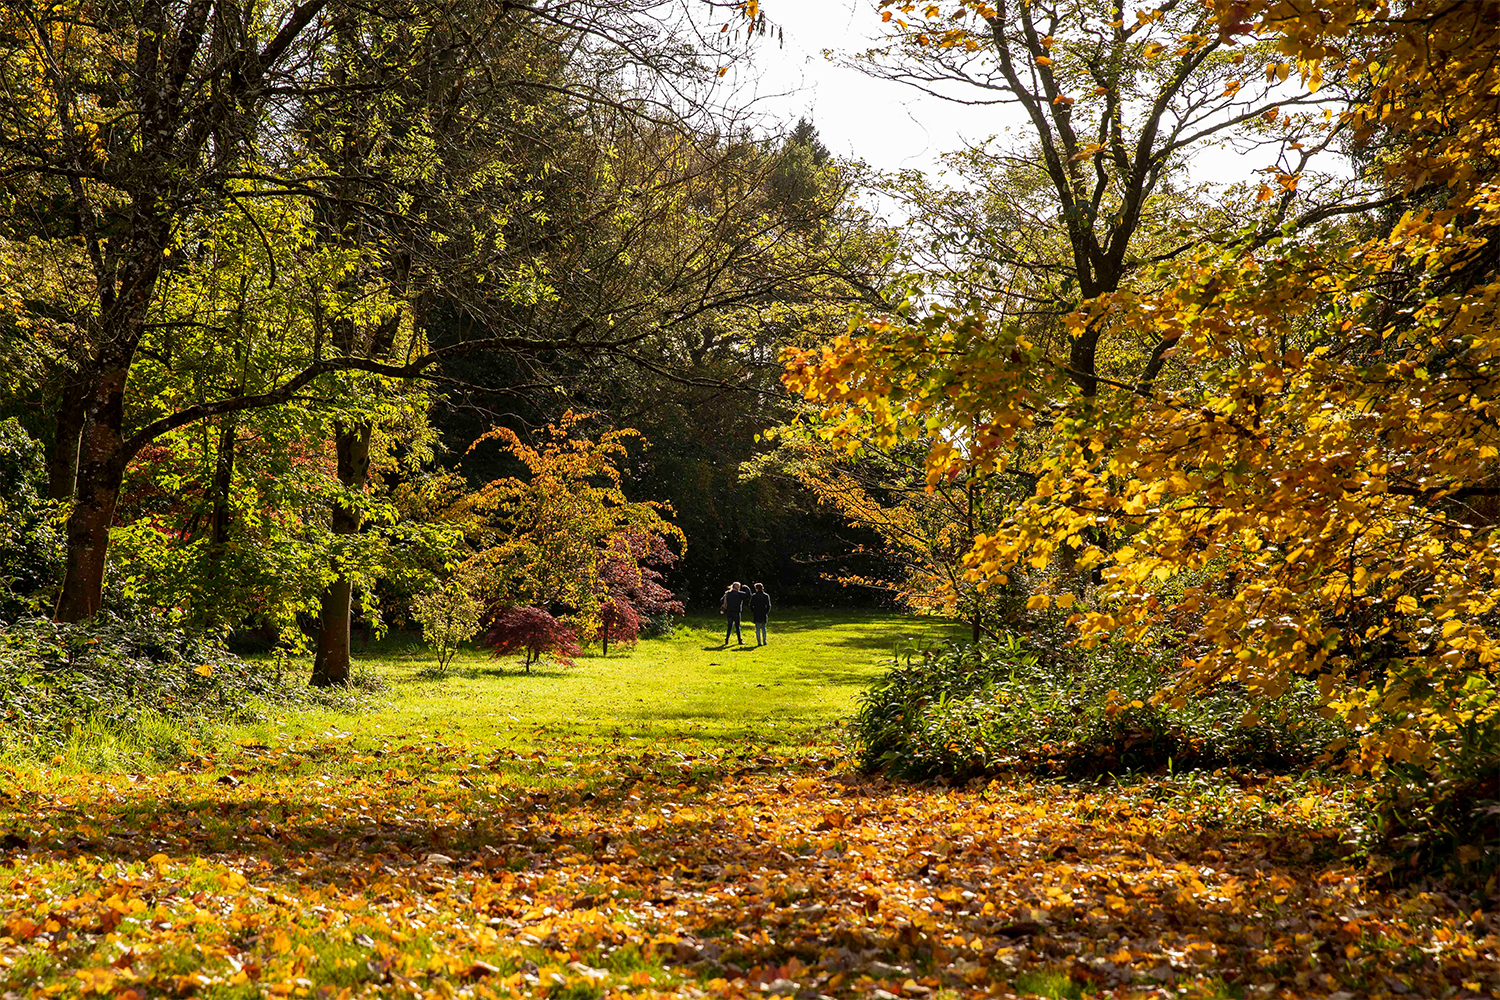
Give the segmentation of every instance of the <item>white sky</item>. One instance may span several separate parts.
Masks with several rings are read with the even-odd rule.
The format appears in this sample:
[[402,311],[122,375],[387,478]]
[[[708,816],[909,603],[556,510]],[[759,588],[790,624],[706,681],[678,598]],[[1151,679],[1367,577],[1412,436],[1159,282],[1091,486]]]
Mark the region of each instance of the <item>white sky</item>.
[[858,0],[776,0],[766,5],[771,20],[783,33],[784,45],[766,35],[751,50],[749,64],[734,68],[741,86],[760,96],[758,111],[791,122],[804,115],[814,122],[825,145],[837,156],[860,158],[885,171],[908,167],[933,168],[940,153],[960,147],[964,138],[983,138],[1000,130],[1005,123],[1019,121],[1008,108],[971,109],[929,97],[905,85],[873,79],[855,70],[841,68],[823,57],[824,48],[853,53],[869,47],[880,37],[881,22],[875,4]]
[[[881,20],[874,0],[774,0],[763,4],[772,23],[784,32],[783,46],[768,35],[757,39],[747,61],[734,64],[731,80],[743,94],[758,95],[757,110],[763,115],[792,124],[800,115],[813,120],[825,145],[837,156],[862,159],[879,169],[891,171],[908,167],[937,171],[939,155],[1026,123],[1022,112],[1014,105],[970,107],[931,97],[903,84],[875,79],[827,60],[822,51],[830,49],[847,54],[862,51],[881,38]],[[1194,153],[1189,174],[1201,181],[1221,184],[1249,179],[1257,169],[1267,166],[1266,156],[1246,157],[1227,149],[1201,148]]]

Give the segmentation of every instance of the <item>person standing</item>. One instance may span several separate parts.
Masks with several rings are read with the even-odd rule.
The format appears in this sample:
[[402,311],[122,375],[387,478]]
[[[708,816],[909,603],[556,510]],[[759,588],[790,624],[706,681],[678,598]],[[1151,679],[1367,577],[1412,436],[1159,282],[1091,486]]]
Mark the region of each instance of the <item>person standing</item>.
[[724,644],[728,646],[730,634],[733,633],[739,644],[744,645],[740,629],[743,606],[750,593],[737,581],[730,585],[721,602],[721,608],[727,616]]
[[756,641],[757,646],[766,644],[768,614],[771,606],[771,602],[761,583],[754,583],[754,591],[750,596],[748,602],[755,629]]

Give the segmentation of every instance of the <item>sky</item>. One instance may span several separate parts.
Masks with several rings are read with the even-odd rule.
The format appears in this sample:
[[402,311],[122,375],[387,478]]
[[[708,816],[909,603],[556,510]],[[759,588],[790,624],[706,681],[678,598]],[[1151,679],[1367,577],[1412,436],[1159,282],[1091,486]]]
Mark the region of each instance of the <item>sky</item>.
[[[881,37],[881,22],[875,0],[773,0],[763,4],[773,24],[782,30],[781,44],[768,36],[756,40],[747,60],[734,62],[731,80],[743,96],[756,96],[756,109],[766,117],[789,124],[804,116],[814,121],[826,146],[837,156],[861,159],[884,171],[915,167],[931,173],[941,169],[940,155],[1025,123],[1023,113],[1015,106],[971,107],[945,101],[899,83],[875,79],[823,57],[825,48],[849,55],[869,47]],[[1250,179],[1258,169],[1268,165],[1263,156],[1245,157],[1229,149],[1201,148],[1194,153],[1188,174],[1195,180],[1221,184]]]
[[961,147],[964,138],[983,138],[999,131],[1007,121],[1016,121],[1010,109],[964,107],[928,97],[905,85],[875,79],[824,59],[825,48],[850,53],[866,48],[880,37],[880,19],[874,3],[855,0],[778,0],[768,5],[772,23],[781,29],[781,45],[768,37],[758,40],[747,63],[735,66],[739,87],[758,96],[758,110],[788,122],[807,116],[818,128],[823,142],[835,155],[862,159],[884,171],[909,167],[935,170],[940,153]]

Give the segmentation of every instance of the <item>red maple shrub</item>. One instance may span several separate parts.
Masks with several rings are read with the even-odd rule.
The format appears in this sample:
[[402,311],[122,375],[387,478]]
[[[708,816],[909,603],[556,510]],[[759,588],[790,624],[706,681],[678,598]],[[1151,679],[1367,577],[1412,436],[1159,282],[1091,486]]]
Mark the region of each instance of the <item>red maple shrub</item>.
[[[607,613],[608,605],[627,606],[635,619],[634,632],[628,642],[634,642],[643,627],[660,629],[665,620],[685,613],[684,604],[665,586],[663,570],[675,564],[679,560],[662,535],[649,532],[630,532],[613,538],[599,565],[598,581],[606,597],[601,606],[601,614]],[[606,652],[608,639],[615,638],[615,633],[607,633]]]
[[640,628],[640,617],[630,602],[623,598],[608,596],[601,600],[600,608],[602,652],[607,655],[611,639],[620,645],[633,646],[638,640]]
[[505,607],[494,614],[481,644],[491,649],[494,656],[499,657],[521,653],[525,653],[525,668],[528,675],[532,665],[546,655],[563,664],[572,665],[575,657],[582,653],[575,630],[559,621],[544,609],[533,607]]

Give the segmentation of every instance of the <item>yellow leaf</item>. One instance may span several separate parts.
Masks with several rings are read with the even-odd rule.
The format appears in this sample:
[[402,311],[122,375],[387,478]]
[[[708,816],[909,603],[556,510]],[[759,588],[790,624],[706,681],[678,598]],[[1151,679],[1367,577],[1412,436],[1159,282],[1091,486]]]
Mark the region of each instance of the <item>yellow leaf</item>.
[[213,675],[214,670],[213,666],[205,663],[194,668],[194,672],[199,675],[205,677]]

